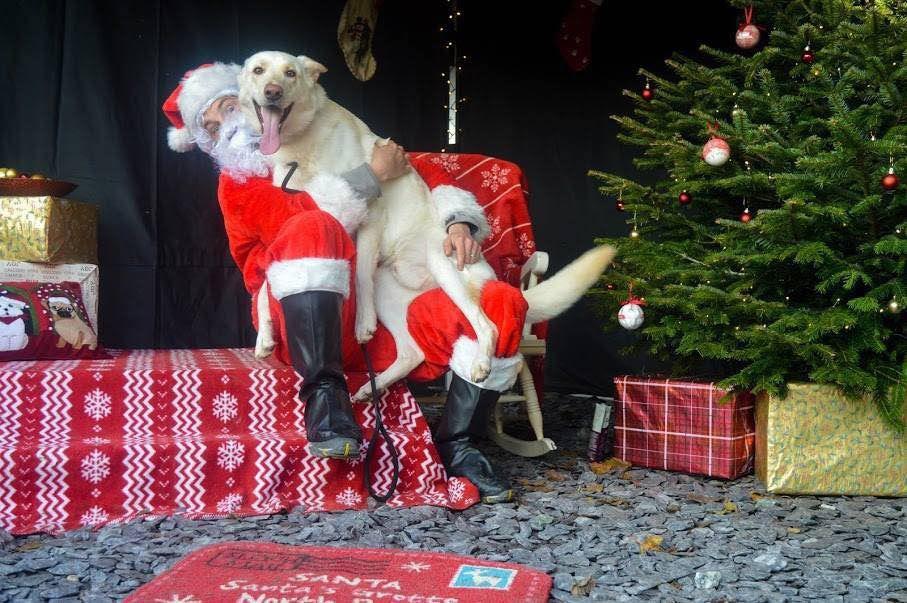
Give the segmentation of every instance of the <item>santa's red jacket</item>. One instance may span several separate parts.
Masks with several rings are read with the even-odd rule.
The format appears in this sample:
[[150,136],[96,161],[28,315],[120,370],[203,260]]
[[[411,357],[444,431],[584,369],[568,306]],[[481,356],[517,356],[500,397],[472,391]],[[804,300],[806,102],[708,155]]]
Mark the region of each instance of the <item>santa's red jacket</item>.
[[[279,301],[282,297],[309,290],[329,290],[345,296],[343,324],[344,367],[349,371],[364,370],[364,364],[354,336],[355,316],[354,274],[355,247],[351,236],[366,215],[366,199],[361,198],[342,178],[325,174],[317,175],[301,193],[287,193],[272,185],[270,178],[235,179],[225,173],[220,176],[218,195],[232,255],[242,273],[245,285],[254,300],[267,279],[278,358],[289,364],[284,322]],[[410,376],[423,381],[437,378],[450,367],[467,381],[475,348],[475,334],[465,317],[438,288],[420,295],[410,306],[407,317],[410,331],[427,358]],[[527,304],[518,289],[500,282],[490,282],[483,289],[481,299],[483,309],[499,330],[499,339],[491,374],[481,387],[503,391],[513,383],[522,360],[518,350]],[[413,166],[428,184],[442,220],[453,214],[477,226],[476,239],[481,242],[489,233],[484,213],[471,193],[455,187],[449,175],[437,165],[410,156]],[[368,348],[377,371],[391,364],[396,354],[391,334],[380,327]],[[258,326],[256,303],[252,304],[253,323]]]

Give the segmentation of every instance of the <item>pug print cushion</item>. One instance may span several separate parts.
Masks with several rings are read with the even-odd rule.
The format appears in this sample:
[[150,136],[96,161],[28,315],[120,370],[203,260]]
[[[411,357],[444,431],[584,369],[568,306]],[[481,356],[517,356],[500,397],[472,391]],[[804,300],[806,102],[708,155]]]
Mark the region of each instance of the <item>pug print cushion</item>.
[[32,282],[0,282],[0,361],[10,360],[75,359],[107,357],[98,344],[95,327],[90,322],[83,302],[80,284],[73,282],[50,283]]

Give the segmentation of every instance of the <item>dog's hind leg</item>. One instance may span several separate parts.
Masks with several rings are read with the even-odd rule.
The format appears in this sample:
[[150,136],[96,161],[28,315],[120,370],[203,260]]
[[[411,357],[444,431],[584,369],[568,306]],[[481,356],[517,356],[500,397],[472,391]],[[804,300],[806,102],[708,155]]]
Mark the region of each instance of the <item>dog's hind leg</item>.
[[444,255],[441,242],[429,238],[427,256],[429,270],[440,287],[463,313],[476,333],[479,351],[471,368],[471,380],[475,383],[480,383],[488,377],[491,369],[491,360],[497,344],[497,328],[481,309],[479,302],[481,283],[467,284],[465,275],[458,271],[451,259]]
[[[407,311],[411,302],[420,292],[402,286],[388,269],[382,267],[377,270],[375,277],[376,310],[378,318],[393,336],[396,348],[397,356],[392,364],[376,376],[377,391],[382,392],[395,382],[404,378],[424,360],[424,354],[409,332],[407,322]],[[369,400],[372,395],[371,385],[367,381],[353,397],[354,402]]]
[[358,343],[365,343],[371,340],[377,328],[377,319],[375,294],[376,288],[375,282],[377,266],[380,252],[381,234],[383,226],[383,219],[369,219],[358,231],[356,241],[356,314],[355,333]]
[[258,320],[258,328],[255,349],[255,357],[262,359],[267,357],[274,351],[276,344],[273,333],[273,322],[270,315],[269,296],[269,291],[267,281],[265,280],[259,290],[256,297],[256,309]]

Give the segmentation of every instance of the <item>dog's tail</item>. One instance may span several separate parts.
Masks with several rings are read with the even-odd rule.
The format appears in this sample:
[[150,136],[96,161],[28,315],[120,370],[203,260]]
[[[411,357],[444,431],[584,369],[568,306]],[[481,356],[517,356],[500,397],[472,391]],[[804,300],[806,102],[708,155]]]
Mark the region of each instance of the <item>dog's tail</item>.
[[588,251],[563,268],[552,277],[522,292],[529,306],[526,319],[526,323],[535,323],[547,320],[559,315],[575,303],[598,279],[608,266],[616,254],[616,248],[603,245]]

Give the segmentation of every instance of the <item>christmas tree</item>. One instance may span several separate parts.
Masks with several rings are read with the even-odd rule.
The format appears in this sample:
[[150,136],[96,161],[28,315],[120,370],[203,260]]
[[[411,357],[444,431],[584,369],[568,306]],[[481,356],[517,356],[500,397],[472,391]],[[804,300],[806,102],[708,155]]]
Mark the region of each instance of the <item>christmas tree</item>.
[[615,116],[621,127],[620,141],[642,149],[635,161],[638,169],[655,173],[642,182],[592,170],[604,196],[625,212],[630,230],[626,238],[601,240],[619,247],[618,261],[595,294],[611,326],[632,285],[632,296],[644,299],[646,317],[638,343],[659,357],[670,359],[679,373],[689,375],[719,367],[725,387],[785,395],[787,382],[807,381],[839,386],[849,397],[874,399],[890,423],[901,428],[907,365],[907,192],[896,176],[907,171],[907,11],[902,2],[825,0],[769,1],[734,3],[742,12],[735,52],[703,47],[701,61],[674,55],[666,63],[672,75],[665,77],[640,69],[646,85],[640,92],[624,91],[635,101],[633,116]]

